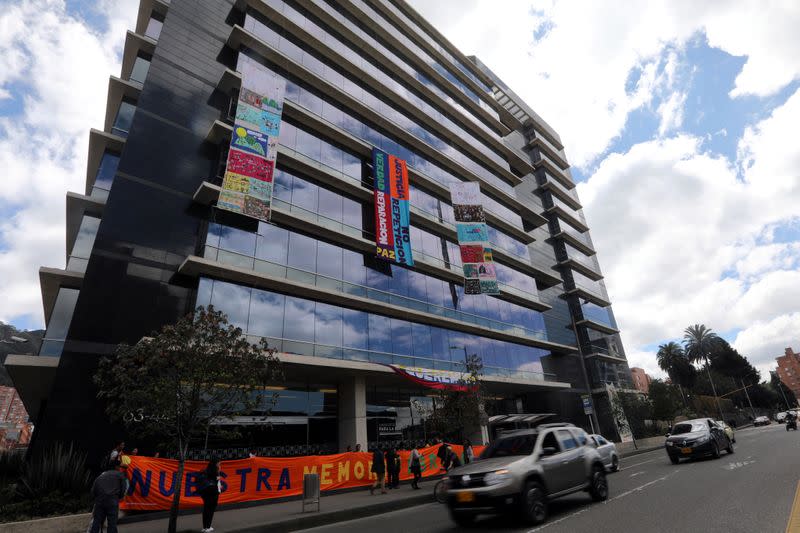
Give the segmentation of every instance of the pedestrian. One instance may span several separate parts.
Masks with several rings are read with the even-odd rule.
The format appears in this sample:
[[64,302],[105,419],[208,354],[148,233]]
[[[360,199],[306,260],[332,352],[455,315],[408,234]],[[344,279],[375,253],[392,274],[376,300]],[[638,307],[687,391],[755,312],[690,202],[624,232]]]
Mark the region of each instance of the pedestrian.
[[464,464],[468,464],[474,461],[474,452],[471,443],[469,439],[465,439],[464,444]]
[[249,458],[252,459],[257,457],[256,451],[255,449],[251,449],[249,453]]
[[129,455],[134,456],[138,455],[138,448],[134,448]]
[[436,454],[441,466],[444,467],[448,454],[448,445],[443,442],[441,438],[436,438],[437,442],[439,446]]
[[399,486],[399,480],[400,464],[401,462],[400,457],[396,450],[392,447],[389,451],[386,459],[388,478],[389,478],[388,483],[390,489],[397,489]]
[[155,452],[153,457],[156,458],[160,458],[160,453],[161,452],[157,451]]
[[219,459],[212,458],[203,472],[199,490],[199,493],[203,501],[202,520],[202,533],[209,533],[214,531],[212,524],[214,514],[218,503],[219,493]]
[[361,444],[359,443],[358,442],[355,446],[355,452],[361,452]]
[[444,471],[448,471],[454,468],[462,466],[461,460],[458,456],[449,445],[446,450],[446,457],[443,463]]
[[371,472],[375,473],[376,478],[373,484],[370,488],[370,493],[374,494],[375,489],[380,485],[381,490],[381,494],[386,494],[385,478],[386,468],[383,451],[376,447],[373,453]]
[[413,476],[412,487],[415,491],[416,490],[420,489],[419,484],[421,477],[421,455],[419,451],[416,446],[412,450],[410,456],[410,469]]
[[110,461],[109,469],[98,476],[93,483],[91,490],[91,495],[94,501],[94,505],[92,513],[92,523],[88,533],[99,533],[103,523],[107,521],[107,533],[117,533],[117,522],[119,510],[119,502],[124,496],[128,487],[128,481],[123,471],[120,460],[116,458]]
[[119,458],[120,455],[124,452],[125,446],[125,442],[120,440],[112,450],[110,454],[110,460],[112,463]]

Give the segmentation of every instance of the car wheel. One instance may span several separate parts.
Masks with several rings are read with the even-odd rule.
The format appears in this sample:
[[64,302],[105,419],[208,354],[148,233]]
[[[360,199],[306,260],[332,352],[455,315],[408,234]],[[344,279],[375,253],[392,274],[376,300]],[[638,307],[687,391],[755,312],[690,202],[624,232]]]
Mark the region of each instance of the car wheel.
[[619,471],[619,460],[617,456],[616,455],[612,457],[611,471],[615,472]]
[[451,512],[451,517],[456,524],[461,527],[465,528],[470,527],[474,525],[476,516],[471,513],[455,512]]
[[718,444],[717,444],[715,440],[712,444],[712,457],[716,459],[720,458],[721,456]]
[[608,499],[608,485],[606,475],[604,468],[598,466],[593,469],[589,492],[594,501],[604,501]]
[[679,464],[680,460],[679,457],[670,455],[669,457],[672,464],[676,465]]
[[527,483],[524,489],[521,500],[523,518],[528,522],[535,525],[544,522],[547,517],[547,502],[546,493],[542,484],[538,481],[532,480]]
[[727,449],[727,453],[729,454],[733,454],[734,452],[734,448],[733,441],[729,440]]

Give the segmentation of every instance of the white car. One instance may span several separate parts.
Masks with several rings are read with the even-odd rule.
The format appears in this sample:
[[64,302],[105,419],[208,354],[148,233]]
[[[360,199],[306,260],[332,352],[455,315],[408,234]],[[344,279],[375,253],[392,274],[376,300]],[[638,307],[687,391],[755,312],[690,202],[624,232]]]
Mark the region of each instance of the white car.
[[614,443],[609,441],[602,436],[597,434],[590,434],[589,438],[596,448],[606,468],[611,471],[619,471],[619,457]]

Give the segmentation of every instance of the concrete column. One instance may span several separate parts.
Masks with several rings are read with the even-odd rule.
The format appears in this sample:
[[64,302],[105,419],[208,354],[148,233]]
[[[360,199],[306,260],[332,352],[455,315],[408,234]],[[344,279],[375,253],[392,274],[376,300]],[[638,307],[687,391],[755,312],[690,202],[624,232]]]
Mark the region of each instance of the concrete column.
[[338,396],[338,440],[340,453],[346,451],[348,444],[355,450],[356,444],[361,444],[361,451],[367,451],[366,397],[365,377],[359,375],[342,379],[339,383]]

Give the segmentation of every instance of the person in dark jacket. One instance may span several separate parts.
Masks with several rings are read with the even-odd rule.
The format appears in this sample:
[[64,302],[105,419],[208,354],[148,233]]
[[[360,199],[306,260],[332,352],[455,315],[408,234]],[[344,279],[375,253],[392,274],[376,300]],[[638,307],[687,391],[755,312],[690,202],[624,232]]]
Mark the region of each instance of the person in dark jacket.
[[419,483],[421,476],[422,456],[416,446],[412,450],[410,456],[410,470],[414,477],[412,483],[412,488],[416,490],[420,488]]
[[395,489],[399,487],[399,478],[401,458],[394,448],[390,448],[389,452],[387,453],[386,460],[388,479],[388,485],[390,489]]
[[376,478],[373,484],[370,488],[370,493],[374,494],[375,489],[380,485],[381,490],[381,494],[386,494],[385,476],[386,470],[386,466],[384,460],[384,454],[379,448],[375,448],[373,454],[371,472],[375,473]]
[[437,438],[437,443],[440,443],[436,454],[441,466],[444,467],[448,454],[448,445],[441,440],[443,439]]
[[128,480],[122,471],[120,459],[115,459],[110,462],[110,469],[99,475],[94,482],[91,489],[91,495],[94,501],[94,508],[92,512],[92,522],[89,533],[98,533],[104,522],[107,521],[107,533],[117,533],[117,523],[119,508],[119,502],[124,496],[128,486]]
[[462,466],[462,462],[458,455],[452,448],[448,446],[446,450],[446,456],[444,461],[443,466],[446,471],[449,471],[450,469]]
[[203,501],[202,520],[202,533],[208,533],[214,531],[212,524],[214,514],[218,503],[219,495],[219,488],[218,484],[219,478],[219,459],[212,457],[202,475],[202,481],[200,485],[199,493]]

